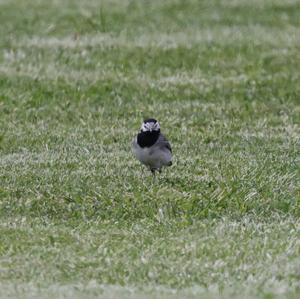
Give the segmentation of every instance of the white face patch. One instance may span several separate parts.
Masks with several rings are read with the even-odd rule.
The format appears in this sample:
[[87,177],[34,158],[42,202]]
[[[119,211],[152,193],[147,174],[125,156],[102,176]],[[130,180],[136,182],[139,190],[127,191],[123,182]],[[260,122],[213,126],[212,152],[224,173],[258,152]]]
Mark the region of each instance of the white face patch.
[[160,126],[158,122],[154,123],[155,122],[148,122],[144,123],[144,121],[141,128],[141,131],[145,132],[150,131],[150,132],[152,131],[156,131],[160,130]]

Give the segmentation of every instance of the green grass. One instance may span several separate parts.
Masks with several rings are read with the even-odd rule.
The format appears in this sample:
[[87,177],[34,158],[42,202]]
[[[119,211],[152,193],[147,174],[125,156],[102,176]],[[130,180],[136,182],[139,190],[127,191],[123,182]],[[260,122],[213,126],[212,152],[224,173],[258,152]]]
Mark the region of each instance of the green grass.
[[[183,0],[153,1],[90,1],[0,0],[0,298],[260,298],[265,299],[298,298],[300,294],[300,183],[300,84],[300,2],[296,0],[210,1]],[[150,174],[132,157],[130,145],[144,117],[157,117],[173,148],[174,165],[153,181]]]

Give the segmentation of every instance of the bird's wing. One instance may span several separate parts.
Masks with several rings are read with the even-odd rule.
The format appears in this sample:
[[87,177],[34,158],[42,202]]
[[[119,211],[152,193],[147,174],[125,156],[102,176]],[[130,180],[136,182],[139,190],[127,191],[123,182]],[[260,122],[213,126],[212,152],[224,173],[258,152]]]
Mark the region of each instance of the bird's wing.
[[170,144],[169,142],[163,134],[160,134],[160,135],[157,142],[160,147],[165,149],[165,148],[169,150],[172,154],[172,149]]

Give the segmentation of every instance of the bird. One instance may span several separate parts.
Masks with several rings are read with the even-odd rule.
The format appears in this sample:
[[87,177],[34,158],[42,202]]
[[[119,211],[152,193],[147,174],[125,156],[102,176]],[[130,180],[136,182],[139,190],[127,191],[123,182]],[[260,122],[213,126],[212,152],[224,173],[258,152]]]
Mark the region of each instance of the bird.
[[161,172],[163,166],[172,166],[172,149],[170,144],[166,137],[161,133],[160,129],[160,125],[158,121],[154,118],[150,118],[144,120],[141,126],[140,132],[136,135],[132,143],[132,150],[134,155],[140,162],[148,167],[154,176],[156,171]]

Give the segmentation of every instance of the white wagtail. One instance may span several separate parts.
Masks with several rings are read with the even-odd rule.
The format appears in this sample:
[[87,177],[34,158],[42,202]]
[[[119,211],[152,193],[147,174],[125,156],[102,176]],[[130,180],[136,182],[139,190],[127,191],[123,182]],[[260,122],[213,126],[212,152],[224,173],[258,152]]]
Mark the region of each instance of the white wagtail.
[[156,171],[161,172],[163,166],[172,166],[172,150],[170,144],[163,134],[160,133],[160,126],[156,119],[151,118],[145,120],[142,124],[140,133],[137,134],[132,143],[132,147],[134,155],[139,161],[147,166],[151,171],[154,176]]

